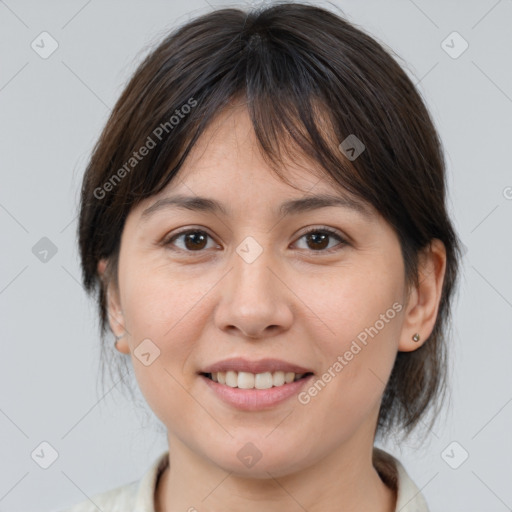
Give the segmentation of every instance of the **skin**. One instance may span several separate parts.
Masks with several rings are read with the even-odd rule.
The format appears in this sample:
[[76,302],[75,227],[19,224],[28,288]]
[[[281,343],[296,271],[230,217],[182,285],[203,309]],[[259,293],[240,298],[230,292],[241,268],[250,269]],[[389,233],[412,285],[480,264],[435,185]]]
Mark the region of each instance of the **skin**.
[[[160,479],[156,493],[157,511],[195,510],[206,511],[321,511],[328,510],[394,512],[397,494],[383,483],[372,464],[372,452],[379,407],[397,352],[417,350],[432,332],[438,310],[446,259],[443,243],[435,239],[421,259],[419,287],[410,289],[406,285],[399,241],[391,226],[369,205],[369,217],[346,207],[335,206],[283,217],[275,211],[283,201],[321,192],[341,194],[326,178],[319,180],[311,171],[311,164],[297,156],[285,169],[299,191],[274,176],[260,154],[248,115],[243,106],[222,111],[199,140],[176,178],[161,193],[143,201],[129,213],[122,235],[119,262],[119,289],[110,285],[108,296],[110,326],[115,335],[125,335],[117,344],[118,351],[131,355],[137,381],[150,407],[167,428],[171,466]],[[274,407],[258,412],[241,411],[220,401],[197,374],[207,365],[234,356],[256,359],[275,357],[310,368],[319,376],[350,348],[352,341],[395,303],[404,307],[306,406],[295,396]],[[158,199],[177,193],[215,198],[230,210],[228,216],[169,207],[143,221],[141,213]],[[333,237],[320,250],[303,235],[306,227],[317,227],[321,234],[323,225],[339,231],[346,244]],[[134,354],[134,349],[147,337],[160,349],[160,355],[147,367]],[[164,246],[178,228],[202,229],[210,236],[197,248],[183,236]],[[250,264],[238,255],[236,248],[250,235],[264,251]],[[236,453],[251,441],[263,455],[251,469],[242,465]],[[97,270],[104,272],[106,261],[102,259]],[[411,340],[415,332],[421,335],[420,343]]]

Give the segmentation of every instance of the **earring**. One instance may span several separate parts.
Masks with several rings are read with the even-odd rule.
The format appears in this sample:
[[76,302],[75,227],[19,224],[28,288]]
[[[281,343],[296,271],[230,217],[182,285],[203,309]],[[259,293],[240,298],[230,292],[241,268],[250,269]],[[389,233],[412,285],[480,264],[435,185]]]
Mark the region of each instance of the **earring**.
[[420,337],[419,333],[415,333],[412,337],[412,339],[414,342],[418,342],[420,341]]

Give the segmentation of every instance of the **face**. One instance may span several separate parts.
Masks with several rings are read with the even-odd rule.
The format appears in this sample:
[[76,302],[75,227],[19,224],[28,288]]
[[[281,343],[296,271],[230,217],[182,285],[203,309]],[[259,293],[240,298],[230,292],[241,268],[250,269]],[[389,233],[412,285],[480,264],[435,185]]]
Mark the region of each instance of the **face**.
[[[403,262],[398,238],[388,223],[370,205],[352,203],[344,192],[312,173],[307,163],[299,158],[284,170],[294,187],[274,176],[260,155],[246,110],[239,108],[223,112],[202,136],[177,176],[163,192],[140,203],[128,216],[122,235],[119,262],[119,291],[111,293],[111,315],[117,319],[113,328],[119,333],[121,325],[128,334],[117,344],[121,351],[131,354],[135,375],[148,404],[167,428],[170,446],[180,446],[198,460],[236,473],[264,477],[268,472],[279,475],[306,468],[343,450],[356,450],[372,444],[381,398],[395,359],[403,329],[406,293]],[[281,204],[327,193],[341,200],[337,205],[304,208],[304,204],[280,211]],[[189,199],[206,198],[221,205],[216,211],[197,201],[185,207],[167,200],[179,195]]]

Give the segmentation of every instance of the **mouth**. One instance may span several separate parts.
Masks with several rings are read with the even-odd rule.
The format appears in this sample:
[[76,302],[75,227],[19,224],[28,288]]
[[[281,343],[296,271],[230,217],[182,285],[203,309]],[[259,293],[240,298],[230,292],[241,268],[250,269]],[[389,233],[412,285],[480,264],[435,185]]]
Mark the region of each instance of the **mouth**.
[[202,382],[207,386],[205,391],[211,396],[230,406],[242,411],[261,411],[271,409],[280,405],[296,396],[312,380],[314,373],[310,369],[281,359],[269,358],[257,360],[251,360],[241,357],[233,357],[202,368],[198,375]]
[[264,390],[276,387],[281,387],[306,378],[314,374],[311,372],[298,373],[280,370],[271,372],[254,373],[243,371],[236,371],[230,370],[228,371],[202,372],[199,374],[212,381],[232,388]]

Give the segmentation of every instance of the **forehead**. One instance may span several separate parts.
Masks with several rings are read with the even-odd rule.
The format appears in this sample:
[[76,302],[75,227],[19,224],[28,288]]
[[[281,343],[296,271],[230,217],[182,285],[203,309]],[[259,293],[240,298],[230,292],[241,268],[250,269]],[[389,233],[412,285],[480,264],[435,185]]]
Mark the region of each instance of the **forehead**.
[[270,213],[280,216],[299,213],[329,206],[345,206],[370,218],[375,213],[370,205],[349,194],[322,168],[299,152],[288,148],[278,172],[284,176],[285,181],[277,175],[264,157],[258,141],[247,109],[242,102],[229,106],[216,116],[197,140],[176,176],[160,193],[144,201],[141,210],[143,220],[147,220],[158,211],[170,208],[178,208],[232,216],[237,212],[260,206]]
[[224,196],[234,189],[247,189],[273,195],[304,195],[311,191],[318,194],[348,194],[327,172],[300,151],[292,144],[285,144],[285,151],[282,155],[282,162],[279,166],[279,174],[285,177],[284,181],[273,170],[263,153],[255,133],[249,113],[244,103],[240,101],[229,105],[213,119],[195,143],[185,161],[172,181],[163,192],[162,196],[171,191],[183,193],[192,193],[197,189]]

